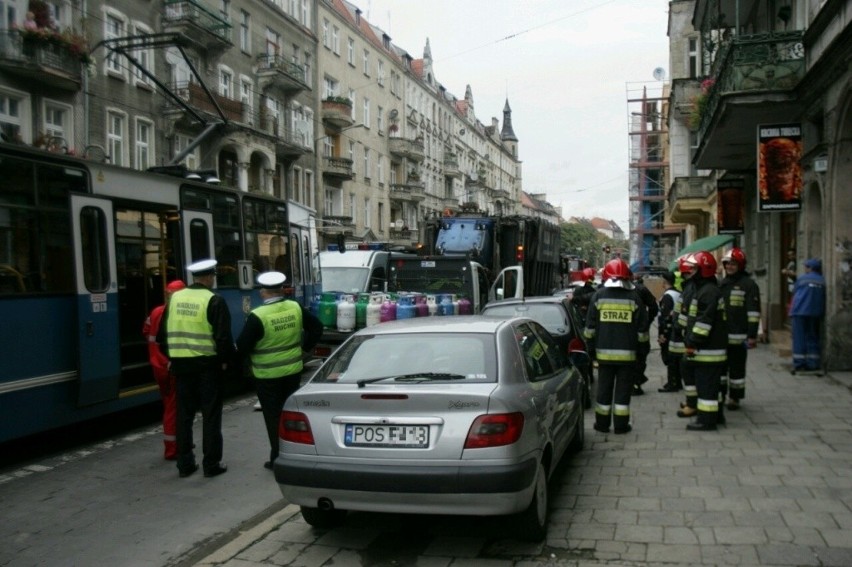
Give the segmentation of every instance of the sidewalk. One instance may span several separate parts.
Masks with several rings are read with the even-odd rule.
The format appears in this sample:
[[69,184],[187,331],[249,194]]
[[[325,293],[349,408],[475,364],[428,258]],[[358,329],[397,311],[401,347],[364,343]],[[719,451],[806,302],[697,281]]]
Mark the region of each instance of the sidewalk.
[[[596,433],[591,429],[593,413],[586,413],[586,449],[568,462],[564,472],[551,487],[551,521],[547,541],[539,545],[520,544],[493,530],[499,523],[461,518],[432,517],[432,521],[395,515],[350,514],[345,526],[328,532],[309,529],[294,506],[288,506],[214,551],[196,565],[417,565],[696,565],[852,566],[852,424],[852,373],[831,373],[824,377],[790,375],[788,360],[778,357],[772,345],[762,345],[750,352],[747,396],[740,411],[726,411],[727,425],[716,432],[688,432],[676,412],[681,395],[657,393],[664,371],[656,349],[649,358],[647,394],[632,400],[633,432],[624,436]],[[413,543],[403,551],[398,539]],[[377,556],[392,563],[372,562]]]

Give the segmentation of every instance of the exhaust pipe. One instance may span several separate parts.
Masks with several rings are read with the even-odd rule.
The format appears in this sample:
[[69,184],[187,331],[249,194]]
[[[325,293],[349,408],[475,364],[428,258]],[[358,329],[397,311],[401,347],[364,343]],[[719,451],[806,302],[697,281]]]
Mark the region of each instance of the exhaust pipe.
[[330,511],[334,509],[334,505],[332,501],[326,497],[318,499],[317,506],[319,510],[326,511]]

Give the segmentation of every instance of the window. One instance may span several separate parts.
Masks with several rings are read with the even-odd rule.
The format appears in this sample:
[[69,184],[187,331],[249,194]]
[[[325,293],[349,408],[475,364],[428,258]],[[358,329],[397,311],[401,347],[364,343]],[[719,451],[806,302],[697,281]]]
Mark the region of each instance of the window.
[[250,14],[244,10],[240,10],[240,23],[239,38],[240,48],[243,53],[251,53],[250,44]]
[[125,155],[126,149],[123,142],[126,134],[126,114],[116,111],[110,109],[107,113],[107,153],[113,164],[120,165],[126,165],[127,159]]
[[254,121],[253,112],[253,99],[252,95],[253,91],[253,84],[250,78],[243,76],[240,79],[240,100],[244,106],[244,113],[250,123]]
[[55,138],[61,138],[64,142],[66,147],[71,147],[74,141],[73,133],[72,110],[71,106],[51,101],[44,101],[44,132],[49,136]]
[[135,167],[140,170],[145,170],[152,165],[151,160],[153,153],[153,136],[154,128],[152,122],[142,119],[137,119],[136,124],[136,134]]
[[306,197],[305,204],[309,207],[313,207],[314,195],[314,178],[313,171],[307,170],[305,172],[305,185]]
[[233,99],[233,75],[231,71],[224,68],[220,68],[219,81],[219,94],[224,97],[229,99]]
[[326,157],[334,157],[334,147],[332,138],[329,136],[325,136],[323,139],[323,155]]
[[[112,11],[105,15],[104,26],[104,39],[112,39],[127,36],[124,16]],[[126,78],[126,73],[125,69],[122,65],[121,56],[113,52],[111,52],[106,56],[105,69],[106,73],[121,78]]]
[[24,93],[0,88],[0,130],[8,139],[13,141],[18,140],[29,143],[31,139],[29,128],[29,97]]
[[324,47],[329,48],[331,47],[331,42],[329,30],[330,25],[328,20],[324,19],[322,23],[322,42]]
[[292,185],[291,194],[294,201],[305,204],[302,169],[298,167],[293,167]]
[[370,199],[365,197],[364,202],[364,226],[367,228],[371,228]]
[[384,86],[385,79],[385,75],[384,62],[379,59],[377,67],[377,81],[379,86]]
[[383,184],[385,180],[384,169],[384,160],[382,156],[378,155],[376,160],[377,164],[377,174],[378,182]]
[[384,110],[382,106],[377,106],[377,128],[379,135],[384,135]]
[[383,220],[384,214],[384,203],[380,202],[378,204],[378,230],[383,232],[384,228],[384,224]]
[[688,40],[688,78],[697,78],[698,76],[700,66],[699,63],[698,37],[690,37]]
[[304,69],[304,81],[306,85],[312,86],[313,84],[311,80],[312,74],[311,75],[312,63],[312,58],[310,52],[305,52],[303,57],[304,59],[303,67]]
[[301,12],[299,20],[303,26],[310,26],[311,22],[311,3],[307,0],[301,0]]
[[354,56],[355,44],[354,39],[348,37],[347,46],[347,62],[349,65],[354,66]]
[[7,4],[5,1],[0,0],[0,28],[5,29],[12,29],[14,24],[18,24],[17,17],[17,12],[16,7],[13,1]]
[[330,187],[326,187],[324,191],[324,195],[323,212],[324,216],[335,216],[335,208],[334,206],[336,198],[340,191]]
[[[266,28],[266,45],[265,52],[267,55],[274,56],[280,54],[280,50],[281,38],[280,34],[270,28]],[[267,63],[270,67],[275,65],[274,57],[269,57]]]
[[357,199],[355,193],[350,193],[349,197],[349,209],[353,224],[357,224]]
[[356,118],[355,114],[356,108],[356,95],[354,89],[349,89],[348,92],[348,97],[349,99],[352,103],[353,114],[352,118],[354,119]]
[[[183,163],[187,168],[192,170],[200,168],[200,161],[199,148],[195,147],[190,153],[185,156],[181,163]],[[190,137],[180,134],[176,134],[175,139],[175,150],[174,154],[175,156],[181,153],[185,148],[189,146],[191,139]]]
[[390,93],[396,95],[397,93],[397,76],[396,72],[392,70],[390,76]]
[[[132,51],[132,54],[141,66],[152,75],[156,75],[154,65],[154,58],[152,49],[140,49]],[[133,81],[135,85],[153,89],[154,84],[153,80],[135,65],[132,67],[134,80]],[[133,24],[133,34],[139,36],[152,34],[152,30],[146,26],[140,23]]]
[[365,97],[363,103],[363,111],[362,122],[366,128],[370,129],[370,100]]
[[370,171],[370,152],[369,148],[365,147],[363,157],[364,169],[363,174],[365,179],[370,179],[371,176]]
[[324,79],[324,98],[329,98],[337,96],[339,91],[339,83],[335,79],[325,76]]
[[339,34],[339,30],[336,26],[332,26],[332,51],[337,55],[341,54],[340,53]]
[[363,58],[363,72],[365,76],[369,76],[369,51],[365,49],[364,51]]
[[220,7],[220,13],[223,19],[229,22],[230,18],[230,0],[221,0]]
[[353,166],[354,168],[354,163],[355,143],[352,139],[348,143],[348,155],[349,159],[353,162]]

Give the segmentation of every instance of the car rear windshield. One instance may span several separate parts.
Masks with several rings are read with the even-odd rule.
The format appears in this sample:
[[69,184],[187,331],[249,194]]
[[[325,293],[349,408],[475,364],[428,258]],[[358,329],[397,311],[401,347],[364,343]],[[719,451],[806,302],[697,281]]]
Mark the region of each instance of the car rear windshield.
[[543,326],[547,328],[560,327],[565,327],[567,323],[564,309],[555,303],[526,303],[519,304],[486,306],[482,314],[488,316],[510,317],[517,316],[526,316],[536,321]]
[[387,377],[387,383],[393,383],[394,377],[403,376],[411,377],[418,373],[431,376],[429,383],[440,383],[442,374],[455,383],[463,381],[482,382],[495,382],[497,375],[497,359],[494,335],[479,333],[414,333],[410,334],[387,334],[357,336],[340,347],[311,380],[315,383],[329,382],[348,383]]

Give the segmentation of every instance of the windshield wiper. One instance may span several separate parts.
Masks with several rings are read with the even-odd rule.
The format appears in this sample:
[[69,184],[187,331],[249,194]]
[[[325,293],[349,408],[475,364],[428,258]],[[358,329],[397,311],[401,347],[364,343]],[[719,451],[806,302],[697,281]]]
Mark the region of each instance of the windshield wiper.
[[391,379],[402,382],[440,380],[462,380],[466,378],[464,375],[447,373],[423,372],[411,373],[411,374],[387,376],[368,379],[362,379],[355,382],[359,388],[363,388],[367,384]]

